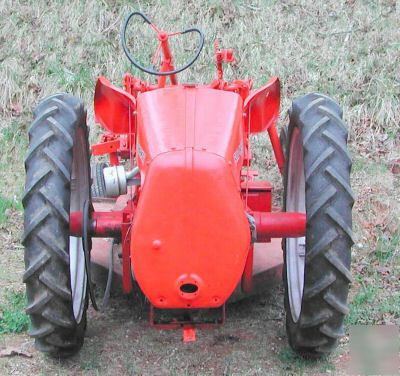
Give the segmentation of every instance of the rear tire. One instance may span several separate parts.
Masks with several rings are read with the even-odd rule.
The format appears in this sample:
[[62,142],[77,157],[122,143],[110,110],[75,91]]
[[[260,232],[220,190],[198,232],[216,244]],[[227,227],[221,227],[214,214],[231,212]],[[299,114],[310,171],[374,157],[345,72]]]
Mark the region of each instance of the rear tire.
[[282,150],[284,154],[285,156],[287,151],[286,149],[287,147],[288,129],[288,125],[284,125],[281,129],[279,136],[280,143]]
[[342,120],[342,111],[336,102],[322,94],[309,94],[295,100],[291,108],[286,147],[286,162],[284,178],[284,211],[307,212],[306,238],[283,239],[286,326],[290,347],[301,355],[308,358],[318,358],[331,352],[337,345],[338,339],[344,335],[343,320],[348,311],[346,302],[351,278],[350,269],[352,238],[352,206],[354,201],[350,185],[351,160],[347,148],[347,128]]
[[103,170],[106,166],[107,168],[107,164],[103,162],[99,162],[101,163],[96,163],[93,167],[92,172],[93,170],[92,177],[92,182],[91,191],[92,197],[106,197],[106,191]]
[[55,357],[67,357],[78,351],[83,344],[86,325],[86,313],[88,302],[87,276],[82,259],[81,238],[70,237],[69,228],[69,212],[81,210],[84,202],[90,198],[90,183],[88,133],[85,108],[80,100],[67,94],[56,94],[45,99],[39,104],[34,112],[34,120],[29,130],[29,150],[25,161],[26,177],[26,185],[23,199],[24,213],[24,228],[23,243],[25,247],[25,272],[22,280],[26,283],[27,301],[26,312],[30,315],[31,327],[29,333],[35,340],[35,344],[38,349]]

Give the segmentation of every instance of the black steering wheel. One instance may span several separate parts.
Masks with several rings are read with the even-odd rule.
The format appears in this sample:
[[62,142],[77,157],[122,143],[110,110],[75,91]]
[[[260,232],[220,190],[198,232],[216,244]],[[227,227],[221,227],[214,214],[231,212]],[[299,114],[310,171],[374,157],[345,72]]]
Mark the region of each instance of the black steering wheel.
[[149,19],[143,13],[139,12],[131,12],[126,18],[123,24],[121,31],[121,41],[124,52],[132,64],[137,68],[149,74],[159,76],[167,76],[176,74],[188,68],[197,60],[204,45],[204,35],[202,31],[197,28],[191,28],[186,30],[179,33],[174,33],[173,35],[179,34],[196,33],[199,35],[199,43],[194,56],[187,64],[171,71],[157,71],[154,69],[141,65],[131,54],[127,46],[126,39],[126,34],[127,28],[131,20],[135,16],[140,16],[146,23],[150,25],[157,30]]

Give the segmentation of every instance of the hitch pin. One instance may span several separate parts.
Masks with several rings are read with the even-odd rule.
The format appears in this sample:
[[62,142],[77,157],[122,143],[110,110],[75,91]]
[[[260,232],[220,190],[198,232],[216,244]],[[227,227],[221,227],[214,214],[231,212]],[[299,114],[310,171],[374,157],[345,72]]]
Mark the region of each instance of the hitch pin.
[[194,325],[183,325],[183,337],[182,339],[184,343],[197,341],[196,340],[196,329]]

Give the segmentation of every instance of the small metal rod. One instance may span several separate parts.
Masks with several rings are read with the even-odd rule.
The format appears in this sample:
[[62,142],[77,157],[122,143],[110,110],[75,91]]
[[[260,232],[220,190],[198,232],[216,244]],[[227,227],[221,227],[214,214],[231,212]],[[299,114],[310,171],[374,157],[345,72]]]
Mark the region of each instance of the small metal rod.
[[241,287],[242,291],[246,293],[250,293],[252,291],[253,285],[253,279],[252,281],[253,273],[253,267],[254,251],[254,247],[252,243],[249,248],[248,256],[247,257],[245,266],[241,281]]
[[133,178],[140,172],[139,167],[135,166],[137,167],[135,167],[131,170],[127,172],[126,173],[126,179],[130,179]]
[[[161,48],[163,53],[163,60],[161,68],[161,72],[163,72],[175,70],[173,63],[173,59],[168,40],[169,36],[168,33],[164,32],[159,32],[158,34],[158,38],[161,44]],[[176,85],[178,82],[176,74],[173,74],[169,76],[172,85]],[[161,86],[162,88],[165,84],[165,80],[160,80],[159,78],[159,85],[163,85]]]
[[273,149],[280,173],[283,174],[284,171],[285,159],[277,131],[276,126],[277,125],[273,124],[268,128],[268,132]]

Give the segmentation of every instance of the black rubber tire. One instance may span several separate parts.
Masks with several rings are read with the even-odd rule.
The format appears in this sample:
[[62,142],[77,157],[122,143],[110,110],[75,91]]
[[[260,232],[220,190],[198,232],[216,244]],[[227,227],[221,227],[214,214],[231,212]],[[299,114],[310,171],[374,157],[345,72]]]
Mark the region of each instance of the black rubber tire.
[[292,349],[306,358],[317,358],[329,354],[337,345],[338,339],[344,335],[343,324],[344,317],[348,313],[347,298],[351,275],[350,271],[352,238],[352,208],[354,200],[350,185],[351,158],[347,150],[347,128],[342,119],[342,110],[336,102],[324,95],[313,93],[294,100],[290,114],[286,151],[286,163],[284,181],[284,210],[286,210],[286,202],[290,146],[293,130],[297,127],[300,131],[300,139],[302,144],[305,179],[305,202],[307,218],[304,281],[304,286],[299,319],[294,323],[291,313],[288,292],[286,260],[286,243],[284,240],[284,271],[286,326],[289,343]]
[[73,154],[78,146],[87,156],[87,161],[80,161],[87,164],[87,192],[90,200],[90,172],[88,140],[88,130],[86,124],[86,112],[80,100],[68,94],[56,94],[43,100],[34,111],[34,120],[29,130],[29,149],[25,160],[26,178],[25,193],[22,201],[24,208],[24,233],[22,241],[25,247],[25,271],[23,280],[26,285],[27,301],[26,312],[30,315],[31,323],[30,335],[34,338],[37,349],[55,357],[67,357],[77,352],[83,344],[86,325],[86,313],[88,301],[87,288],[82,317],[78,324],[73,313],[69,263],[69,219],[71,192],[71,178]]
[[285,125],[281,128],[279,136],[281,147],[283,151],[284,155],[286,155],[287,149],[286,151],[287,146],[288,130],[288,125]]
[[99,162],[101,163],[97,163],[93,166],[92,173],[92,182],[91,191],[92,197],[106,197],[106,191],[103,170],[106,166],[107,168],[107,164],[103,162]]

